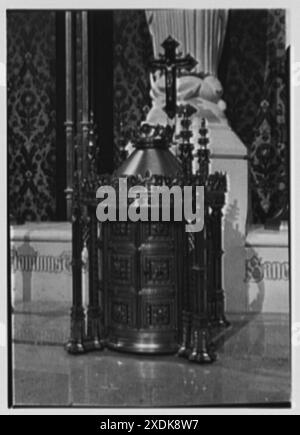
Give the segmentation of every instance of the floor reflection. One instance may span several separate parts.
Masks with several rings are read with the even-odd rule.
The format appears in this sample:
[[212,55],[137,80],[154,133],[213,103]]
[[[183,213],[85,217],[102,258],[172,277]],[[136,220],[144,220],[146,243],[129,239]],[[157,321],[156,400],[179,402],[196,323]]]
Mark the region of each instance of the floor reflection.
[[260,315],[249,322],[233,321],[233,327],[219,343],[219,360],[211,366],[194,365],[175,357],[138,357],[106,351],[102,353],[75,357],[66,354],[60,346],[38,346],[18,343],[14,347],[14,392],[16,405],[45,405],[120,407],[162,407],[231,404],[264,404],[290,401],[290,376],[288,319],[278,318],[266,319]]

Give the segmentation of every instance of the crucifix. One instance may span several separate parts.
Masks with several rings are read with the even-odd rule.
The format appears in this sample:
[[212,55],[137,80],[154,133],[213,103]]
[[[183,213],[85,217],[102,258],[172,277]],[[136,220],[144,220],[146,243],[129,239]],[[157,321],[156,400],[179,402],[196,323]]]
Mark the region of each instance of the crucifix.
[[177,72],[183,69],[190,71],[199,63],[189,54],[184,57],[183,58],[181,53],[177,53],[177,48],[181,44],[170,36],[161,44],[165,51],[165,54],[160,54],[158,59],[154,59],[151,63],[151,67],[153,72],[160,70],[165,73],[166,83],[166,105],[164,109],[169,118],[173,119],[176,115],[177,103],[176,80],[177,76]]

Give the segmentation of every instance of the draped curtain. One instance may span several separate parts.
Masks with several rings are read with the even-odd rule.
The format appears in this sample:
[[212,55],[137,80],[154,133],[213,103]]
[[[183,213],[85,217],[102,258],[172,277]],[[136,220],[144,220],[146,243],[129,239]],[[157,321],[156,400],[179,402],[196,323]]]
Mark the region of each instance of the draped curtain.
[[121,144],[127,141],[138,127],[145,116],[144,109],[150,106],[151,102],[150,98],[149,61],[153,56],[152,44],[144,10],[122,10],[120,11],[114,11],[113,17],[114,27],[114,45],[113,60],[114,72],[113,76],[114,92],[114,108],[113,112],[114,120],[114,161],[115,167],[118,167],[122,161]]
[[161,50],[161,43],[170,35],[181,43],[180,50],[184,55],[190,53],[198,62],[196,69],[197,73],[201,72],[208,73],[217,77],[218,66],[222,52],[226,31],[228,16],[228,11],[222,10],[155,10],[146,12],[147,20],[152,38],[154,53],[157,58]]

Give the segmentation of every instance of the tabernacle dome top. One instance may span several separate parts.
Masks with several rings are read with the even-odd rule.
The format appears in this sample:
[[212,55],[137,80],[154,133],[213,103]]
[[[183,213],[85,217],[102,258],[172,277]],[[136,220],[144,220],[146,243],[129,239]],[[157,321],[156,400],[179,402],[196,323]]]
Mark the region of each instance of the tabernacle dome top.
[[135,146],[135,150],[115,172],[114,177],[131,176],[136,176],[140,175],[143,177],[150,173],[153,175],[169,177],[177,177],[182,175],[182,169],[180,163],[173,154],[169,150],[170,144],[172,140],[173,130],[171,127],[158,125],[143,124],[139,131]]

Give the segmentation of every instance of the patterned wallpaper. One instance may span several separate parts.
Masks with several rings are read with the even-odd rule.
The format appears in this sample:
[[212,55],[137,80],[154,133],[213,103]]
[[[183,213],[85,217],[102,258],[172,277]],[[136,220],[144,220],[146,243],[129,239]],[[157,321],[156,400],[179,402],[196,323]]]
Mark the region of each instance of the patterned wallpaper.
[[55,107],[56,89],[55,12],[14,12],[7,12],[7,73],[8,81],[7,85],[8,147],[9,177],[9,197],[10,213],[19,221],[41,221],[54,219],[55,211],[55,161],[56,117]]
[[288,148],[287,99],[288,77],[286,70],[285,31],[285,12],[281,10],[256,10],[250,11],[236,10],[230,12],[227,34],[222,58],[219,71],[219,75],[225,91],[224,98],[228,105],[227,116],[233,128],[243,141],[249,150],[250,168],[250,182],[252,217],[254,222],[265,222],[278,216],[287,209],[288,197],[288,171],[287,154]]
[[285,47],[285,13],[281,10],[268,11],[266,45],[267,45],[266,64],[263,90],[259,109],[254,127],[255,137],[250,147],[251,181],[253,213],[254,220],[258,222],[265,222],[272,220],[288,219],[289,198],[289,183],[288,162],[289,148],[288,137],[289,122],[288,91],[289,81],[287,67],[287,55]]

